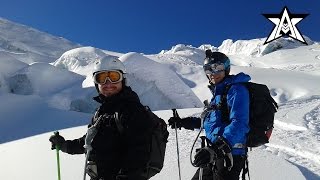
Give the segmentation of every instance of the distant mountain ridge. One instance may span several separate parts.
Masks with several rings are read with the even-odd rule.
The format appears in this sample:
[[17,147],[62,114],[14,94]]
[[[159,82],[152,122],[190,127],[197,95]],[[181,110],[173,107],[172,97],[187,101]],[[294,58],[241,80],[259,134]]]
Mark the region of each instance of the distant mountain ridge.
[[[260,57],[265,55],[276,51],[280,49],[291,49],[296,48],[301,46],[305,46],[305,45],[291,38],[280,38],[265,45],[264,44],[266,38],[262,38],[258,39],[244,40],[239,40],[233,41],[232,39],[228,39],[224,40],[220,46],[216,47],[209,44],[204,44],[197,48],[189,45],[179,44],[171,48],[171,50],[164,50],[159,53],[162,54],[168,54],[172,53],[174,54],[179,52],[177,51],[186,51],[191,50],[196,51],[195,49],[205,50],[210,49],[213,51],[219,51],[224,53],[228,55],[243,55],[253,57]],[[308,45],[312,45],[312,44],[316,43],[306,36],[304,36]]]
[[[75,48],[82,47],[81,45],[70,41],[61,37],[57,37],[52,35],[21,24],[15,23],[0,17],[0,55],[5,54],[28,64],[35,62],[44,62],[48,63],[57,60],[64,53]],[[266,38],[259,38],[261,39],[241,40],[236,40],[236,41],[229,39],[224,40],[220,46],[218,47],[208,44],[204,44],[197,48],[189,45],[178,44],[174,46],[169,50],[162,50],[159,54],[177,53],[179,51],[190,50],[202,53],[202,50],[210,49],[216,51],[220,51],[229,55],[244,55],[254,57],[260,57],[278,50],[281,49],[291,49],[305,45],[291,38],[280,38],[265,45],[263,45]],[[308,36],[304,36],[309,46],[315,43]]]

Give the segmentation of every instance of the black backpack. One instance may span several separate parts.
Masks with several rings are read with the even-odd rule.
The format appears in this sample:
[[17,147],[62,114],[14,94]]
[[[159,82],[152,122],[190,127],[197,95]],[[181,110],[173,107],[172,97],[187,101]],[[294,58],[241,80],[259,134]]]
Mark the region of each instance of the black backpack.
[[[167,139],[168,139],[169,133],[167,129],[167,125],[165,121],[152,112],[148,106],[145,106],[145,110],[148,115],[148,116],[153,123],[154,125],[152,131],[151,143],[150,150],[150,159],[145,172],[144,176],[148,179],[155,175],[161,171],[163,167],[165,155]],[[118,118],[115,118],[116,123],[117,127],[121,134],[122,130],[123,132],[123,127]]]
[[[249,82],[244,82],[242,83],[236,83],[244,85],[248,89],[250,98],[249,121],[250,130],[247,137],[247,147],[257,147],[262,145],[268,143],[272,132],[274,121],[274,116],[277,111],[278,107],[277,103],[275,101],[271,96],[268,88],[266,85]],[[229,110],[227,106],[227,93],[230,88],[233,84],[226,86],[225,90],[222,97],[221,103],[222,117],[225,122],[230,123],[229,116]]]

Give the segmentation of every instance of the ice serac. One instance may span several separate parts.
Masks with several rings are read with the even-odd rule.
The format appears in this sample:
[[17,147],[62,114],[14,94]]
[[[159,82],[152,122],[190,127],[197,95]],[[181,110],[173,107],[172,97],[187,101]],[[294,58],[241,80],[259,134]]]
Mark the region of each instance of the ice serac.
[[52,96],[56,93],[58,93],[66,88],[68,88],[72,85],[76,83],[80,84],[84,79],[82,76],[66,70],[56,68],[56,67],[46,63],[34,63],[16,72],[8,78],[8,82],[10,85],[11,92],[15,94],[28,95],[33,94],[43,96]]
[[127,68],[128,74],[128,83],[138,94],[143,104],[148,105],[153,110],[159,110],[177,108],[187,108],[202,107],[202,103],[199,99],[193,92],[177,75],[177,74],[164,65],[156,62],[140,54],[136,53],[127,53],[119,58],[123,61]]
[[64,53],[61,57],[54,62],[53,65],[59,68],[66,69],[73,72],[84,75],[90,74],[90,70],[91,72],[95,61],[98,59],[100,59],[106,55],[103,51],[97,48],[91,47],[79,47],[81,48],[76,48],[68,51]]

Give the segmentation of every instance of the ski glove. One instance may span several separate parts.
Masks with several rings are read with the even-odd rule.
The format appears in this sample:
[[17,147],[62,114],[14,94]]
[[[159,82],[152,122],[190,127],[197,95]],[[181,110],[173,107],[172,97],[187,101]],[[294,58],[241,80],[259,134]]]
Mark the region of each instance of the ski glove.
[[177,128],[176,127],[180,129],[181,131],[181,127],[185,127],[183,128],[188,129],[193,130],[194,129],[192,119],[193,121],[193,117],[189,117],[183,118],[182,119],[179,117],[172,117],[168,120],[169,126],[173,129]]
[[56,134],[52,135],[49,139],[49,142],[50,140],[52,146],[51,148],[52,150],[56,149],[56,146],[58,146],[61,151],[66,152],[67,152],[67,144],[64,138],[63,136],[62,138],[62,136],[58,134]]
[[231,152],[231,148],[223,137],[218,137],[217,141],[207,147],[202,148],[196,153],[194,162],[195,166],[200,167],[204,167],[208,164],[212,163],[216,160],[219,159],[224,158],[226,163],[226,166],[228,169],[230,171],[233,165],[233,158]]
[[206,166],[208,164],[214,162],[217,158],[217,154],[214,150],[209,147],[205,147],[203,148],[202,148],[197,152],[195,156],[194,165],[197,167],[202,167],[202,168]]

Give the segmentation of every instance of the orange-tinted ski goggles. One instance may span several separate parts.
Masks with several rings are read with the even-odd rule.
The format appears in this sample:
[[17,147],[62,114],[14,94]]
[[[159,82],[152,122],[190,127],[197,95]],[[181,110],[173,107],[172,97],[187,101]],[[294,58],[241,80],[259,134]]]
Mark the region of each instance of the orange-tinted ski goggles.
[[100,71],[94,74],[94,82],[97,84],[105,84],[107,81],[108,80],[112,83],[117,83],[123,80],[123,75],[120,71],[112,70],[110,71]]

